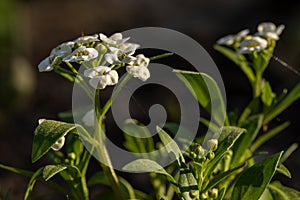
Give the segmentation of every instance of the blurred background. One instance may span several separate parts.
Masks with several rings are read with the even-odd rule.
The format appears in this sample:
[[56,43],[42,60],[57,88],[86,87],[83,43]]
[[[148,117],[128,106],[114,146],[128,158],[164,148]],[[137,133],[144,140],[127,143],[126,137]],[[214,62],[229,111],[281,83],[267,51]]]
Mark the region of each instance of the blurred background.
[[[39,73],[37,67],[40,61],[46,57],[54,47],[64,41],[71,40],[83,34],[105,33],[109,35],[113,33],[139,27],[152,26],[170,28],[181,32],[191,37],[200,43],[209,53],[219,68],[225,84],[227,96],[228,110],[243,106],[251,97],[251,89],[241,71],[224,57],[213,49],[213,45],[217,39],[228,34],[235,33],[245,28],[249,28],[253,34],[260,22],[269,21],[286,26],[274,54],[299,70],[300,70],[300,2],[289,0],[276,2],[269,0],[262,1],[256,0],[232,0],[224,1],[218,0],[202,1],[190,0],[182,1],[176,0],[152,1],[140,0],[90,0],[86,1],[72,0],[0,0],[0,138],[0,163],[21,168],[34,170],[46,163],[46,159],[31,165],[30,156],[34,130],[39,118],[57,119],[57,113],[71,109],[72,85],[54,73]],[[294,142],[300,142],[300,125],[299,121],[300,105],[298,101],[279,117],[279,121],[291,120],[291,126],[267,144],[266,151],[275,152],[285,149]],[[276,62],[272,61],[266,72],[266,77],[271,83],[275,92],[280,93],[283,88],[290,88],[299,82],[300,76],[288,70]],[[0,194],[4,194],[7,190],[11,190],[11,199],[21,199],[29,179],[0,169]],[[292,180],[278,176],[287,185],[300,189],[300,150],[297,150],[285,163],[293,175]],[[38,185],[36,190],[42,193],[49,188]]]

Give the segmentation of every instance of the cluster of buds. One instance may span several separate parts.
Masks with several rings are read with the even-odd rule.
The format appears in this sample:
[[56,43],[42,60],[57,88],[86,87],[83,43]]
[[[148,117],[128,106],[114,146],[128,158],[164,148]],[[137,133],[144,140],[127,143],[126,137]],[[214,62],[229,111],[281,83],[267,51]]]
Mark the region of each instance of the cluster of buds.
[[198,144],[194,145],[189,153],[191,158],[195,161],[201,163],[205,162],[204,161],[213,159],[215,156],[214,150],[215,151],[216,151],[218,147],[218,140],[216,139],[210,139],[209,141],[208,139],[207,145],[209,149],[208,150],[202,147],[202,145]]

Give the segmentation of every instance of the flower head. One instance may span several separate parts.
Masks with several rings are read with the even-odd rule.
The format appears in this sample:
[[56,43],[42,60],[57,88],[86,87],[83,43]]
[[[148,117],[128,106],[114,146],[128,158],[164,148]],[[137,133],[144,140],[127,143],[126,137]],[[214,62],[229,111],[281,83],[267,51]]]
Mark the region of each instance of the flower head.
[[90,84],[93,88],[98,89],[103,89],[107,86],[115,85],[118,81],[118,74],[115,70],[111,70],[109,67],[103,66],[99,66],[97,67],[85,70],[84,72],[84,76],[91,78],[89,81]]
[[116,33],[112,35],[109,37],[108,37],[105,35],[101,33],[100,32],[99,36],[102,42],[111,47],[117,47],[122,44],[126,42],[126,41],[130,39],[129,37],[125,38],[122,37],[124,36],[120,33]]
[[239,48],[237,51],[237,53],[247,54],[253,52],[257,52],[262,50],[266,48],[268,43],[267,42],[266,40],[258,36],[248,36],[240,43]]
[[111,52],[109,53],[108,53],[104,56],[106,61],[110,64],[117,64],[124,63],[128,63],[134,59],[134,57],[132,56],[137,48],[137,46],[135,45],[129,45],[124,48],[125,49],[114,48],[116,47],[111,47],[109,48]]
[[260,24],[259,23],[258,29],[257,27],[258,31],[256,34],[256,35],[265,37],[270,38],[276,40],[280,39],[279,38],[280,33],[281,34],[285,27],[284,25],[279,25],[281,26],[276,27],[276,25],[270,22],[265,22]]
[[249,32],[249,30],[247,29],[245,29],[239,32],[235,35],[228,35],[219,39],[216,43],[220,45],[226,45],[231,46],[229,45],[235,44],[233,43],[247,36]]
[[79,45],[80,46],[84,44],[90,43],[92,42],[99,41],[98,36],[99,35],[95,34],[91,36],[83,36],[79,37],[73,41],[75,43]]
[[85,46],[81,46],[75,50],[68,56],[63,59],[64,62],[69,62],[84,61],[88,61],[93,59],[97,57],[98,55],[98,51],[96,49],[92,48],[86,48]]
[[142,54],[140,54],[136,56],[136,59],[130,62],[129,65],[127,65],[126,69],[129,74],[136,78],[138,78],[143,81],[145,81],[150,77],[150,73],[147,67],[148,67],[150,60],[150,59],[146,57]]

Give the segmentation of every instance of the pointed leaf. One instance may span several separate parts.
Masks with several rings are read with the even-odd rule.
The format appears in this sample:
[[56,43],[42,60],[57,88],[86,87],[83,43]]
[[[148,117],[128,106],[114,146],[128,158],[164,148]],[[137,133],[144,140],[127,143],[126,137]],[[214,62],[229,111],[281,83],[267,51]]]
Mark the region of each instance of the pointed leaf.
[[26,192],[25,193],[24,200],[26,200],[30,199],[30,196],[34,186],[39,177],[42,175],[42,172],[44,168],[43,166],[42,168],[40,168],[34,173],[29,182],[27,186]]
[[43,122],[36,128],[33,142],[32,153],[31,158],[32,156],[32,162],[35,162],[48,152],[53,144],[59,139],[63,136],[64,136],[69,132],[76,128],[76,125],[57,121],[51,120],[46,120]]
[[164,130],[157,126],[156,128],[159,136],[165,147],[168,153],[174,153],[175,156],[178,163],[183,162],[184,162],[184,159],[180,149],[177,144]]
[[[203,108],[209,113],[211,114],[213,118],[218,124],[219,125],[223,125],[225,114],[226,116],[226,107],[223,98],[222,94],[218,85],[214,79],[208,75],[204,73],[193,72],[189,71],[175,70],[174,71],[178,76],[185,84],[187,88],[188,88],[198,101]],[[214,108],[211,107],[214,106]],[[213,114],[212,112],[213,109]]]
[[43,170],[43,174],[42,175],[44,180],[47,181],[55,175],[60,172],[66,169],[68,167],[64,165],[48,165],[46,166],[45,166]]
[[289,170],[282,164],[279,164],[279,165],[276,171],[277,172],[284,175],[289,178],[291,178],[291,174]]
[[266,124],[276,117],[277,116],[282,112],[288,108],[289,106],[300,98],[300,83],[299,83],[281,100],[274,104],[266,111],[264,121],[263,123]]
[[243,172],[239,177],[235,185],[233,190],[231,199],[234,200],[241,200],[239,199],[248,200],[259,199],[268,185],[272,178],[275,173],[277,167],[279,163],[281,156],[283,152],[280,152],[257,163],[252,166]]

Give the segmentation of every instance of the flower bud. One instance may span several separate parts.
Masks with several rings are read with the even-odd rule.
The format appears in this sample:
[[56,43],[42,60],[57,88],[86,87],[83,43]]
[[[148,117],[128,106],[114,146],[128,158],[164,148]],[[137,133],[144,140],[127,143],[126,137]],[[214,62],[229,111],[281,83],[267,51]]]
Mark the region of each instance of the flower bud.
[[218,147],[218,140],[216,139],[212,139],[208,140],[208,145],[211,151],[215,151]]
[[56,151],[60,150],[63,146],[65,141],[65,137],[64,136],[62,137],[55,142],[51,147],[52,149]]

